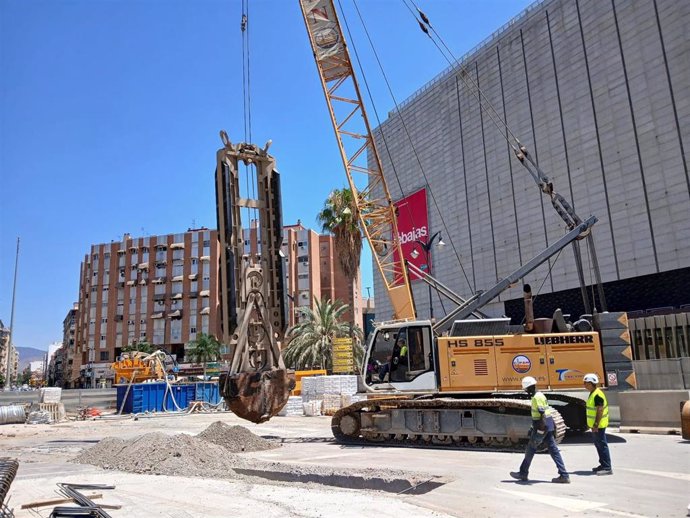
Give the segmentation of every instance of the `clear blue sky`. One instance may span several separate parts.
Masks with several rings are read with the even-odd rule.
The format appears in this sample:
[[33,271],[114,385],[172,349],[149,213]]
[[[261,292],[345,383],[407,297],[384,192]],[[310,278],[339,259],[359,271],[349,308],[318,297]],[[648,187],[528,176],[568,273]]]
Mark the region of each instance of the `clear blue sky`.
[[[16,238],[20,236],[21,246],[13,343],[18,346],[43,348],[62,337],[62,320],[77,297],[79,266],[90,245],[120,239],[125,231],[135,236],[182,232],[192,225],[216,228],[213,171],[219,130],[225,128],[233,141],[243,139],[241,0],[139,0],[0,0],[0,318],[9,327]],[[250,16],[253,139],[257,144],[273,139],[272,150],[283,178],[284,223],[301,222],[316,229],[315,216],[332,188],[345,186],[345,178],[297,0],[249,0]],[[421,33],[401,0],[358,0],[398,100],[405,99],[448,65]],[[421,0],[417,1],[457,55],[466,52],[532,2],[525,0]],[[352,0],[342,0],[380,113],[386,115],[393,105],[355,15]],[[366,253],[363,259],[363,287],[372,286],[371,260]]]

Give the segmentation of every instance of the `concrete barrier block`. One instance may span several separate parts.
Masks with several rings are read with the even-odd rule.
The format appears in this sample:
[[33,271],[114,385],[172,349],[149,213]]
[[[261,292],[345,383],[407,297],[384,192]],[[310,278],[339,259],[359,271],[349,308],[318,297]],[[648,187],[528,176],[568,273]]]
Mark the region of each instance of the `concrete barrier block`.
[[612,362],[632,362],[632,348],[628,345],[624,345],[622,346],[609,346],[603,348],[604,360],[607,365]]
[[658,390],[652,391],[642,390],[618,392],[621,422],[621,431],[641,431],[647,428],[665,429],[670,432],[675,431],[680,432],[681,426],[681,416],[679,410],[681,402],[690,399],[690,390]]
[[608,313],[599,313],[594,315],[594,325],[596,330],[621,329],[628,329],[628,320],[627,313],[623,312],[612,312]]
[[613,330],[601,330],[600,333],[601,338],[601,342],[604,347],[611,346],[617,346],[630,345],[631,341],[630,332],[626,329],[617,329]]
[[642,360],[634,361],[633,366],[636,374],[638,390],[682,390],[686,388],[680,359],[659,359],[655,360]]

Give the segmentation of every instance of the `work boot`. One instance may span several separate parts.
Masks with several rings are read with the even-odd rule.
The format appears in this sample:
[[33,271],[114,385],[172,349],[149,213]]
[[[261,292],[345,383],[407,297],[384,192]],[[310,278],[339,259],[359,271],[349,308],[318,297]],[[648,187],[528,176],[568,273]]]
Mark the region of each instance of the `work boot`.
[[558,476],[560,477],[553,478],[551,482],[553,483],[568,484],[570,483],[570,481],[569,477],[566,477],[562,475]]
[[605,475],[612,475],[613,473],[611,469],[606,469],[602,468],[602,469],[596,472],[596,473],[598,476]]
[[604,469],[603,466],[599,465],[599,466],[592,468],[592,472],[597,473],[600,471],[602,471]]
[[528,476],[519,472],[510,472],[510,476],[514,479],[518,480],[519,481],[526,481],[528,480]]

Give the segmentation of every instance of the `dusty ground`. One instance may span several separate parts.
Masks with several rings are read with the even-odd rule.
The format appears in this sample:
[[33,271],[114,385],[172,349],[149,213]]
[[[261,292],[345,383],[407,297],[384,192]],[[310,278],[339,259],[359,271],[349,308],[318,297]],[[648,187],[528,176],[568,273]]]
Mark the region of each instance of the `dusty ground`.
[[[50,507],[37,512],[18,509],[23,503],[55,497],[56,482],[104,483],[118,486],[99,502],[123,505],[120,511],[108,511],[115,517],[163,516],[176,518],[223,516],[302,517],[331,516],[419,517],[436,516],[584,516],[685,516],[690,497],[690,444],[677,436],[614,435],[610,440],[615,474],[610,477],[594,477],[589,470],[596,462],[595,451],[587,436],[568,440],[561,448],[574,483],[564,486],[547,483],[556,474],[549,456],[540,455],[534,460],[530,484],[514,483],[507,474],[518,467],[521,454],[376,447],[342,447],[330,439],[330,418],[286,417],[258,425],[247,424],[231,414],[217,414],[61,423],[57,425],[7,425],[0,427],[0,455],[20,458],[20,471],[10,490],[11,502],[17,516],[49,516]],[[280,448],[238,454],[250,464],[284,466],[287,473],[296,465],[305,472],[335,470],[350,474],[368,467],[380,472],[424,473],[442,478],[447,483],[424,494],[413,495],[348,489],[342,479],[335,479],[342,487],[237,478],[223,480],[195,477],[146,475],[121,472],[67,462],[108,435],[132,441],[150,432],[198,434],[219,419],[230,425],[244,425],[256,434],[282,443]]]

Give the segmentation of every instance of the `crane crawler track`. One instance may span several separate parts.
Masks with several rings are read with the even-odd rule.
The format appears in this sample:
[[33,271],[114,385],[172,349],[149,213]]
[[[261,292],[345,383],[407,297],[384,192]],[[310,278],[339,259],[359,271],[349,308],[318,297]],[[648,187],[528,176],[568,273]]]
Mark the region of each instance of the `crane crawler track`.
[[[494,411],[498,414],[509,413],[530,416],[530,402],[507,398],[475,399],[436,398],[431,399],[381,399],[362,401],[341,409],[332,416],[331,427],[333,435],[337,442],[348,445],[369,445],[403,447],[424,447],[442,449],[485,451],[524,452],[527,442],[527,437],[513,439],[487,436],[483,437],[474,437],[443,433],[430,433],[426,431],[414,434],[395,434],[361,429],[361,414],[383,412],[387,410],[402,409],[423,411],[448,410],[464,411],[477,409]],[[566,426],[560,414],[556,410],[553,416],[556,427],[555,434],[557,443],[561,442],[565,434]],[[348,428],[347,432],[343,429],[343,425]],[[540,452],[546,449],[542,446]]]

